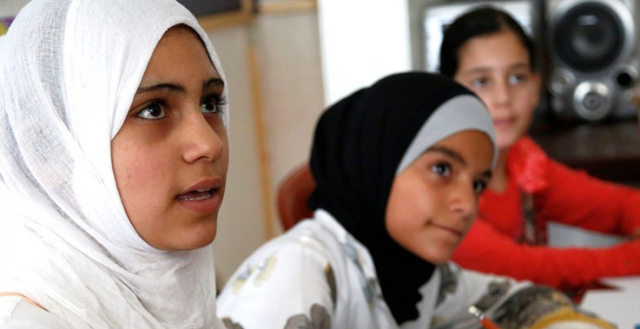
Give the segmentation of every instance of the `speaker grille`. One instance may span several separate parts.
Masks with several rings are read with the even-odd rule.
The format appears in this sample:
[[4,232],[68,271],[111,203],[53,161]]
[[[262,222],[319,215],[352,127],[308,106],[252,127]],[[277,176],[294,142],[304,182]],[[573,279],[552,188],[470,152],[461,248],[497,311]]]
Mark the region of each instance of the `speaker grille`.
[[607,68],[620,56],[624,43],[625,30],[618,16],[607,6],[600,3],[586,2],[569,9],[559,20],[554,31],[554,47],[558,57],[568,66],[575,70],[585,72],[592,72]]

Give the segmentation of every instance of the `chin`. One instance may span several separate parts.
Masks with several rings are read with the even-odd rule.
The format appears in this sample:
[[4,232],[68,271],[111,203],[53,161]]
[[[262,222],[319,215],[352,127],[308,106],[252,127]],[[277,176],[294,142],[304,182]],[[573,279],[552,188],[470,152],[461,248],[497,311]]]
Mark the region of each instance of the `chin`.
[[444,258],[438,258],[434,260],[428,261],[431,263],[435,265],[440,265],[444,264],[448,262],[450,258],[448,257]]
[[174,236],[172,240],[168,242],[166,248],[158,248],[168,251],[185,251],[199,249],[210,245],[214,240],[217,234],[217,226],[214,221],[213,225],[208,225],[208,227],[204,227],[194,228],[192,232]]
[[206,232],[200,232],[205,234],[200,234],[192,239],[188,243],[183,250],[190,250],[202,248],[207,246],[211,244],[214,240],[217,234],[217,229],[215,228]]
[[198,239],[198,240],[193,241],[193,243],[188,246],[184,249],[186,250],[190,250],[199,249],[205,247],[209,245],[214,241],[216,235],[215,231],[211,236]]
[[436,265],[439,265],[447,263],[450,259],[452,255],[452,251],[439,251],[435,252],[431,251],[428,251],[422,255],[421,258],[422,258],[426,261],[432,263]]

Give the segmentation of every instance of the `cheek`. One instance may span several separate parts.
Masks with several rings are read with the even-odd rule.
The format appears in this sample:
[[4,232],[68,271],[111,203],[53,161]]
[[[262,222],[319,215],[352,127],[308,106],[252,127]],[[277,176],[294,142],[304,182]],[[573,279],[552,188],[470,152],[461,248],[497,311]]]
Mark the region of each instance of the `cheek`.
[[472,217],[471,215],[468,219],[464,221],[463,237],[470,231],[473,225],[478,214],[478,204],[476,204],[475,210]]
[[126,143],[114,143],[112,148],[113,164],[113,168],[117,185],[122,188],[127,187],[127,188],[137,186],[136,181],[141,180],[143,181],[149,179],[148,175],[152,175],[153,167],[149,165],[151,163],[151,157],[145,152],[138,145]]
[[537,98],[531,97],[522,97],[517,105],[517,109],[519,117],[519,123],[520,133],[524,133],[528,129],[530,124],[532,121],[535,108],[537,104]]
[[396,181],[388,198],[386,214],[385,218],[387,230],[392,238],[401,244],[403,236],[407,230],[407,213],[406,215],[407,210],[406,203],[409,200],[403,200],[404,192]]
[[227,172],[226,168],[228,167],[229,155],[229,143],[226,129],[222,128],[220,129],[214,129],[217,135],[220,139],[223,145],[223,154],[218,162],[222,162],[222,164],[225,168],[225,173]]
[[493,94],[491,90],[485,89],[477,90],[469,87],[469,89],[477,95],[486,107],[491,117],[494,118],[496,115],[496,110],[493,105]]
[[[125,142],[115,139],[112,145],[112,162],[116,183],[122,202],[129,217],[132,221],[137,218],[146,217],[142,214],[154,210],[149,205],[148,200],[161,200],[160,191],[166,191],[166,187],[162,187],[163,177],[170,177],[171,173],[168,169],[166,155],[169,152],[158,152],[147,146],[139,144]],[[150,204],[159,204],[159,202],[154,202]]]
[[421,178],[412,177],[410,182],[405,181],[393,190],[389,198],[386,216],[386,221],[387,229],[392,237],[397,241],[404,240],[409,236],[423,228],[427,221],[432,219],[435,211],[434,206],[436,196],[420,185]]
[[534,110],[538,103],[539,99],[538,91],[533,84],[529,84],[523,88],[518,94],[519,95],[518,102],[518,107],[517,109],[523,117],[532,117]]
[[131,159],[123,159],[124,161],[114,163],[114,172],[116,175],[116,181],[117,185],[129,190],[134,189],[140,190],[154,183],[158,183],[158,179],[162,177],[158,165],[163,162],[157,161],[157,157],[146,157],[138,152],[139,156]]

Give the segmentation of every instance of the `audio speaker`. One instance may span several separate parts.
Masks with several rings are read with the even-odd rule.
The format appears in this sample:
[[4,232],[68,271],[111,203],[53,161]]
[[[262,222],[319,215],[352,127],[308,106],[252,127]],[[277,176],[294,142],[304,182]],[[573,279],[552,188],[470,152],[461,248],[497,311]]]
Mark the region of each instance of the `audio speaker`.
[[631,118],[637,115],[637,108],[632,99],[632,88],[638,79],[639,66],[638,39],[638,21],[640,2],[633,0],[549,0],[546,7],[547,32],[547,43],[550,62],[549,82],[550,104],[555,114],[561,117],[575,118],[586,121],[600,121],[608,118],[619,119]]

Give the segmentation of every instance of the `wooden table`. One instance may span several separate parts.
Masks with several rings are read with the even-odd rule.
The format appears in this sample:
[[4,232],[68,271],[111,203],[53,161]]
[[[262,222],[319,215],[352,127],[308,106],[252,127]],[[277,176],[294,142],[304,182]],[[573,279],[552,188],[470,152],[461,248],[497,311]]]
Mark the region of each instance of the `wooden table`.
[[638,328],[640,325],[640,304],[638,304],[638,297],[640,294],[640,277],[637,276],[633,277],[604,278],[598,281],[606,288],[602,289],[593,289],[586,292],[581,303],[581,308],[594,312],[603,318],[614,323],[621,329],[625,328],[629,329]]

